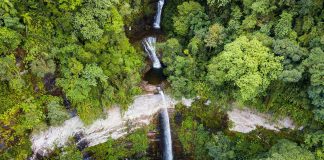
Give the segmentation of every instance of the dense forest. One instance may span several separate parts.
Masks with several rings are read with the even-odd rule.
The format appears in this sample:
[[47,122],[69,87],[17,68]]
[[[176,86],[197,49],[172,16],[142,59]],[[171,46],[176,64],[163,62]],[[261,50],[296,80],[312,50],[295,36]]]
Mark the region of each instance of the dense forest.
[[[324,0],[166,0],[163,8],[161,25],[163,41],[159,41],[157,48],[164,66],[163,72],[167,78],[165,92],[175,99],[187,98],[196,100],[190,108],[178,103],[170,119],[181,150],[177,159],[211,159],[220,160],[243,159],[278,160],[324,160]],[[136,34],[128,33],[146,27],[137,25],[145,18],[154,17],[156,1],[146,0],[0,0],[0,159],[26,159],[32,155],[30,136],[52,126],[58,126],[75,114],[87,125],[105,116],[104,111],[118,103],[123,110],[127,110],[136,95],[144,94],[140,86],[147,64],[141,44],[134,41]],[[57,148],[47,159],[83,159],[84,153],[89,153],[93,159],[152,159],[147,151],[149,147],[148,130],[155,126],[151,125],[137,130],[118,140],[110,139],[106,142],[80,151],[72,141],[65,148]],[[259,127],[248,134],[230,131],[231,122],[227,120],[226,112],[233,108],[234,104],[248,107],[263,113],[271,114],[273,118],[290,117],[300,129],[283,129],[278,132]],[[211,101],[210,105],[205,105],[205,101]]]

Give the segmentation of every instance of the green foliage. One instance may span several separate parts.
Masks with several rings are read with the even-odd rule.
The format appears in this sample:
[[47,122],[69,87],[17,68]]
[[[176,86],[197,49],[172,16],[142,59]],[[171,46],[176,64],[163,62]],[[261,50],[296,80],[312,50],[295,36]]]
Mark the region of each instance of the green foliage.
[[176,108],[184,117],[193,117],[193,119],[197,120],[207,128],[210,130],[215,131],[222,130],[228,127],[227,120],[227,115],[225,111],[222,110],[225,109],[220,107],[220,106],[213,104],[206,105],[206,99],[202,98],[198,100],[195,100],[189,108],[185,106],[181,105],[177,105]]
[[166,3],[165,4],[163,8],[164,8],[162,14],[161,24],[164,31],[168,33],[172,33],[174,28],[173,25],[173,19],[168,17],[174,17],[177,13],[177,6],[184,2],[181,0],[171,0],[173,1],[169,1]]
[[[132,97],[140,93],[140,89],[139,89],[138,85],[141,79],[140,70],[143,63],[142,58],[135,50],[130,44],[124,34],[117,42],[118,46],[108,48],[108,54],[104,54],[100,57],[102,61],[100,63],[102,68],[104,72],[108,77],[109,86],[105,86],[104,92],[102,96],[103,104],[112,104],[117,103],[125,106],[131,102]],[[113,88],[110,86],[114,86]]]
[[93,158],[98,159],[110,159],[114,160],[128,158],[132,158],[132,157],[137,159],[144,158],[146,153],[147,148],[148,150],[149,141],[146,135],[146,133],[145,129],[139,129],[134,132],[130,135],[124,138],[116,140],[110,139],[106,142],[92,147],[90,147],[85,150],[91,153]]
[[[187,155],[193,159],[256,159],[268,157],[270,159],[310,159],[314,158],[308,151],[291,142],[281,142],[273,146],[275,140],[285,138],[292,139],[312,152],[318,160],[323,158],[322,132],[312,131],[312,135],[306,130],[314,125],[320,128],[324,121],[323,49],[324,50],[323,0],[277,0],[245,0],[241,1],[225,0],[189,1],[169,0],[163,8],[162,27],[168,37],[160,36],[168,40],[160,46],[163,53],[163,62],[168,67],[164,70],[168,77],[173,95],[178,98],[201,96],[201,101],[193,104],[192,108],[186,109],[185,120],[177,132],[184,135],[181,140]],[[102,116],[102,111],[114,104],[120,104],[124,110],[132,100],[133,96],[140,93],[139,83],[141,79],[144,60],[142,56],[129,42],[124,30],[125,26],[129,27],[139,23],[143,17],[151,17],[154,13],[155,4],[148,0],[78,0],[36,1],[0,0],[0,119],[1,153],[0,159],[27,159],[31,154],[30,134],[40,129],[46,122],[50,125],[59,125],[69,116],[62,105],[61,95],[65,94],[81,119],[87,124]],[[226,131],[226,125],[223,120],[227,118],[219,109],[224,108],[234,99],[250,104],[262,111],[273,113],[274,116],[289,116],[298,124],[302,124],[306,127],[300,134],[305,134],[305,143],[297,135],[282,136],[272,133],[267,134],[259,130],[250,134],[238,134]],[[97,159],[135,159],[144,158],[148,143],[144,132],[133,134],[122,141],[116,140],[89,149]],[[82,154],[73,147],[68,147],[56,159],[80,159]],[[211,132],[225,130],[224,135],[218,134],[211,138]],[[201,105],[208,99],[213,103],[209,106]],[[264,155],[271,146],[270,154]]]
[[[316,48],[312,50],[311,51],[311,52],[308,59],[305,61],[305,65],[308,67],[308,71],[311,75],[310,79],[312,87],[313,86],[324,85],[323,78],[323,67],[324,63],[323,56],[324,58],[324,53],[320,48]],[[321,106],[320,104],[319,106]]]
[[[162,21],[167,30],[169,40],[163,44],[163,61],[168,66],[164,69],[172,88],[172,95],[176,97],[203,97],[203,100],[207,99],[212,100],[212,104],[224,104],[224,107],[211,106],[215,108],[224,108],[235,99],[261,111],[271,113],[276,118],[290,116],[297,125],[310,126],[322,125],[324,117],[324,110],[322,106],[323,98],[323,80],[322,53],[324,48],[323,33],[323,2],[319,0],[287,1],[255,0],[233,1],[226,0],[188,1],[182,3],[172,0],[169,7],[164,9],[165,15],[172,15],[173,24],[168,20]],[[280,136],[280,134],[268,133],[258,131],[247,135],[234,135],[230,133],[225,134],[224,147],[217,143],[213,143],[214,151],[211,155],[215,157],[234,151],[235,155],[229,154],[228,159],[257,159],[264,158],[266,153],[278,139],[287,138],[295,141],[304,146],[303,142],[295,135]],[[215,118],[211,115],[216,113],[208,106],[193,104],[190,109],[180,109],[186,112],[183,117],[192,117],[191,119],[198,121],[211,131],[224,129],[212,122]],[[304,160],[312,157],[307,150],[288,144],[287,146],[294,150],[292,156],[284,153],[274,154],[273,159],[289,159],[290,156],[297,160],[299,153]],[[316,158],[321,157],[322,149],[316,149],[309,147],[308,149],[315,153]],[[194,149],[192,147],[189,158],[193,158]],[[185,151],[189,144],[183,140]],[[198,17],[203,14],[207,14],[206,18]],[[174,12],[177,6],[178,12]],[[318,145],[314,148],[322,148]],[[269,153],[269,159],[273,155]],[[218,159],[226,159],[225,156]],[[171,23],[174,28],[170,29]]]
[[257,104],[254,106],[258,106],[258,110],[265,112],[273,112],[274,116],[279,118],[288,116],[292,118],[296,123],[301,125],[305,125],[312,119],[313,113],[309,110],[311,107],[311,103],[308,97],[307,92],[303,83],[291,84],[283,83],[278,81],[271,84],[269,88],[268,95],[265,99],[267,100],[258,102],[262,104]]
[[320,86],[313,86],[309,87],[308,93],[310,98],[312,99],[312,104],[313,104],[319,108],[322,108],[323,106],[323,95],[322,97],[324,90],[323,86],[319,85]]
[[46,60],[42,59],[38,60],[36,60],[31,63],[31,69],[32,73],[36,75],[38,77],[42,77],[42,78],[46,75],[44,74],[50,73],[54,73],[56,68],[56,66],[54,60],[50,59]]
[[0,159],[15,159],[20,160],[27,159],[32,153],[31,146],[30,148],[31,144],[29,137],[20,137],[20,139],[18,145],[16,145],[7,149],[5,152],[1,152],[0,157]]
[[282,62],[284,69],[280,77],[283,81],[288,82],[295,82],[299,81],[302,77],[302,74],[304,69],[302,65],[300,65],[302,61],[303,60],[307,57],[308,53],[306,49],[301,47],[295,42],[288,39],[281,39],[279,40],[275,40],[273,44],[273,50],[276,55],[282,56],[285,58]]
[[314,118],[315,120],[320,122],[324,122],[324,109],[316,109],[312,112],[314,112]]
[[14,55],[10,54],[3,57],[0,57],[0,78],[1,76],[0,80],[3,81],[9,81],[13,79],[17,76],[19,76],[19,70],[16,66],[15,63],[15,59]]
[[300,139],[302,138],[298,136],[298,131],[297,133],[293,131],[283,130],[280,132],[271,131],[263,128],[257,128],[257,129],[247,134],[239,133],[235,133],[235,135],[234,135],[230,133],[227,135],[232,138],[231,139],[235,145],[234,150],[236,154],[236,158],[234,159],[261,159],[265,157],[265,153],[272,147],[277,144],[278,140],[283,139],[288,139],[292,141],[297,141],[295,140]]
[[278,160],[276,159],[285,160],[297,159],[310,160],[315,160],[315,158],[313,154],[307,150],[298,146],[297,145],[296,143],[286,140],[280,140],[277,144],[272,147],[269,152],[269,156],[264,160]]
[[316,159],[323,159],[324,157],[324,147],[323,149],[324,143],[324,135],[323,131],[316,131],[318,132],[306,134],[305,137],[305,141],[304,139],[307,148],[311,150],[315,155]]
[[234,40],[233,39],[237,38],[237,33],[239,33],[241,31],[240,26],[242,22],[241,21],[242,16],[242,12],[240,7],[236,5],[235,5],[231,7],[231,16],[230,14],[231,19],[228,21],[227,28],[226,28],[228,33],[229,39],[230,39]]
[[[288,138],[292,140],[300,139],[295,132],[284,130],[280,132],[271,131],[263,128],[259,128],[249,133],[230,132],[222,127],[226,126],[226,114],[221,112],[214,112],[215,108],[220,108],[211,104],[207,106],[203,104],[205,100],[198,100],[199,102],[194,102],[191,107],[188,108],[184,106],[178,105],[176,107],[176,116],[180,114],[183,119],[181,123],[175,122],[179,124],[174,128],[178,135],[181,143],[186,154],[186,158],[197,158],[197,156],[204,157],[201,159],[258,159],[264,156],[264,153],[268,151],[275,143],[276,145],[278,139]],[[196,142],[196,139],[205,139],[205,145],[200,145],[200,141]],[[200,149],[199,152],[195,152],[195,149],[198,145]],[[201,126],[202,133],[199,131]],[[197,122],[203,123],[201,125]],[[217,124],[221,122],[224,124]],[[206,156],[207,152],[209,156]]]
[[75,10],[77,7],[81,5],[82,1],[83,0],[59,0],[59,8],[65,11]]
[[[189,56],[188,50],[183,52],[183,48],[180,44],[178,40],[174,38],[172,38],[163,43],[159,45],[159,48],[161,48],[163,53],[163,57],[162,59],[164,63],[168,67],[163,71],[168,75],[170,75],[169,80],[171,83],[172,88],[174,91],[174,96],[178,98],[179,98],[183,96],[187,97],[191,97],[195,95],[195,86],[192,80],[197,78],[199,73],[197,72],[196,63],[194,60],[194,58]],[[195,50],[196,48],[194,42],[189,44],[191,51]]]
[[70,146],[63,148],[63,153],[60,153],[59,157],[58,158],[58,159],[63,160],[82,160],[83,158],[83,157],[82,153],[78,150],[76,146]]
[[[69,63],[70,69],[64,68],[63,74],[64,72],[67,78],[61,78],[57,80],[57,85],[62,87],[67,96],[74,106],[78,108],[78,112],[80,115],[81,119],[83,119],[85,123],[89,124],[91,122],[96,119],[96,117],[102,113],[102,105],[100,102],[99,90],[100,90],[102,86],[107,84],[107,76],[103,72],[101,68],[95,64],[91,64],[87,65],[83,69],[83,65],[75,59],[70,59],[73,61]],[[69,71],[64,71],[66,69]]]
[[324,122],[324,114],[323,110],[324,106],[324,99],[323,95],[324,91],[324,76],[323,72],[324,66],[324,52],[319,48],[314,48],[311,52],[309,58],[305,60],[304,64],[308,69],[309,74],[310,72],[310,79],[311,85],[308,90],[309,97],[312,99],[312,104],[318,107],[314,110],[315,114],[315,118],[317,121]]
[[132,134],[127,137],[132,144],[132,146],[131,151],[130,149],[131,154],[135,155],[136,154],[141,155],[145,155],[147,150],[149,146],[149,139],[147,137],[146,130],[144,129],[139,129],[139,130]]
[[292,25],[293,15],[289,13],[285,12],[283,12],[280,16],[280,20],[279,18],[278,22],[275,27],[275,34],[277,38],[287,38],[285,37],[293,38],[292,35],[294,31],[292,29]]
[[[204,54],[200,53],[201,49],[203,46],[202,38],[199,37],[201,36],[194,36],[190,41],[187,47],[189,48],[183,52],[188,55],[189,54],[195,57],[197,57],[197,59],[201,57],[204,57]],[[188,50],[189,52],[189,53],[187,52]]]
[[112,8],[111,11],[110,16],[109,14],[110,18],[110,19],[109,23],[105,25],[105,30],[109,32],[121,33],[123,30],[124,23],[123,22],[122,16],[121,16],[116,8]]
[[209,134],[204,128],[203,125],[200,124],[195,121],[190,117],[187,117],[182,123],[180,129],[179,127],[178,133],[180,141],[183,146],[184,151],[186,154],[194,159],[210,159],[206,146],[209,141],[210,141]]
[[[130,1],[124,2],[104,0],[103,1],[83,0],[31,1],[0,0],[0,100],[1,106],[0,110],[1,124],[5,126],[1,131],[1,138],[4,144],[3,151],[6,155],[4,159],[14,158],[19,159],[26,159],[31,153],[29,139],[30,134],[46,124],[51,125],[59,125],[70,116],[62,105],[61,95],[66,95],[71,104],[71,108],[76,108],[81,119],[87,124],[101,117],[103,109],[114,104],[120,104],[125,108],[132,100],[133,96],[140,93],[138,85],[141,79],[142,57],[128,41],[124,31],[124,18],[133,13],[141,14],[143,8],[130,8]],[[132,23],[136,19],[127,19],[127,24]]]
[[165,42],[159,45],[159,48],[162,49],[163,55],[162,60],[167,66],[171,66],[174,62],[175,57],[181,55],[182,55],[182,47],[178,40],[174,38],[170,38],[172,39],[169,39]]
[[66,110],[65,109],[60,103],[58,98],[54,97],[47,105],[48,115],[47,113],[50,125],[59,125],[69,118],[70,117]]
[[226,45],[223,52],[217,56],[212,59],[210,64],[208,67],[208,80],[215,86],[220,86],[225,84],[223,83],[228,83],[234,87],[238,87],[238,98],[244,101],[253,99],[255,97],[259,94],[265,91],[269,85],[271,81],[277,79],[278,76],[282,69],[280,62],[281,57],[274,57],[274,56],[267,47],[263,46],[262,43],[255,39],[249,40],[248,38],[243,36],[238,38],[233,42]]
[[269,0],[259,0],[261,1],[256,1],[250,6],[253,11],[254,12],[258,14],[265,15],[266,15],[272,12],[277,8],[273,1]]
[[254,29],[257,23],[257,19],[255,15],[249,15],[251,16],[247,16],[242,22],[242,25],[243,29],[249,30],[250,29]]
[[173,26],[176,33],[181,36],[185,36],[187,35],[192,36],[198,31],[208,25],[208,18],[206,14],[204,13],[204,9],[199,3],[192,1],[188,1],[190,2],[183,2],[181,5],[177,6],[178,12],[178,14],[172,18],[174,22]]
[[15,31],[5,27],[0,27],[0,55],[3,54],[8,54],[13,52],[18,46],[21,42],[21,35]]
[[[2,125],[7,127],[1,127],[0,131],[1,135],[1,139],[4,139],[3,143],[6,147],[10,147],[16,143],[21,144],[22,149],[20,154],[16,154],[11,156],[23,158],[21,157],[27,158],[30,151],[26,152],[26,146],[23,146],[29,141],[28,138],[29,138],[27,133],[30,133],[32,130],[37,128],[41,124],[44,119],[44,113],[40,110],[39,105],[35,100],[29,99],[24,102],[15,104],[15,105],[2,114],[0,116],[0,121]],[[12,152],[20,152],[19,146],[15,146]],[[10,153],[12,150],[8,150]]]
[[207,2],[208,6],[213,7],[223,7],[227,5],[227,4],[231,2],[231,0],[207,0]]
[[207,146],[208,146],[209,154],[215,160],[225,160],[234,159],[235,155],[235,153],[233,149],[233,145],[231,141],[228,137],[221,133],[217,133],[216,135],[213,135],[211,142],[209,142]]
[[107,20],[109,16],[110,13],[108,9],[112,6],[110,5],[112,5],[110,1],[88,1],[87,3],[83,4],[83,7],[76,14],[74,18],[74,28],[79,31],[79,32],[85,40],[98,40],[102,37],[104,33],[103,26]]
[[97,101],[94,99],[89,99],[85,102],[79,103],[76,108],[79,116],[82,121],[87,125],[89,125],[97,119],[99,118],[103,118],[104,116],[103,109],[100,105],[99,101]]
[[70,64],[70,75],[67,74],[67,77],[64,79],[58,79],[57,84],[62,87],[64,91],[65,91],[68,98],[75,104],[83,102],[86,98],[88,98],[92,87],[97,87],[98,83],[104,83],[107,77],[104,75],[103,70],[99,67],[97,65],[93,64],[87,65],[83,70],[83,65],[76,60],[72,60],[72,62],[68,64]]
[[167,72],[170,76],[168,78],[171,83],[171,86],[174,91],[174,96],[178,98],[183,97],[181,96],[188,97],[194,97],[195,95],[194,83],[191,78],[195,78],[197,74],[194,59],[189,57],[176,56],[174,61],[172,65],[168,66],[167,71]]
[[224,42],[225,37],[224,28],[222,25],[216,23],[209,27],[208,33],[207,34],[204,40],[204,43],[205,41],[207,47],[218,47],[218,46],[223,44]]
[[58,160],[56,159],[63,160],[81,160],[83,159],[83,155],[82,151],[79,150],[73,140],[73,138],[70,138],[67,143],[66,146],[59,148],[55,148],[54,152],[50,154],[48,158],[47,156],[46,159],[53,160]]
[[8,0],[1,0],[0,3],[1,1],[0,5],[1,3],[1,7],[5,12],[9,12],[13,10],[14,10],[14,6],[13,3]]

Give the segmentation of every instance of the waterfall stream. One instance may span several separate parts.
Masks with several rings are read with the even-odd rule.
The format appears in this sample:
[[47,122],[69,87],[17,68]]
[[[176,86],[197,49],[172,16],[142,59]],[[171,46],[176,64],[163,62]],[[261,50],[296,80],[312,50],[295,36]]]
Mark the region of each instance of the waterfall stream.
[[155,49],[156,41],[156,37],[146,37],[142,42],[145,52],[147,53],[153,64],[153,68],[159,69],[160,67],[161,69],[161,64],[156,54],[156,47]]
[[166,102],[164,94],[162,90],[163,89],[158,88],[159,92],[162,97],[163,105],[161,113],[162,122],[163,134],[162,132],[163,138],[163,159],[166,160],[172,160],[173,158],[172,147],[172,143],[171,134],[169,118]]
[[[162,98],[162,104],[163,106],[161,110],[161,121],[163,141],[163,159],[166,160],[171,160],[173,159],[172,146],[171,132],[170,128],[169,117],[168,113],[167,106],[164,94],[161,88],[157,87],[158,91]],[[143,45],[146,52],[149,56],[153,64],[153,68],[157,68],[155,69],[161,68],[161,64],[156,54],[156,50],[155,46],[156,42],[156,37],[148,37],[143,40]],[[157,10],[156,15],[154,19],[153,28],[158,29],[160,29],[160,25],[161,19],[162,9],[164,4],[164,0],[159,0],[157,4]]]
[[[166,160],[171,160],[173,159],[172,146],[171,132],[169,118],[167,107],[169,106],[166,103],[165,96],[161,88],[157,87],[158,91],[162,98],[162,107],[160,115],[161,115],[161,121],[163,141],[163,159]],[[157,69],[161,68],[161,64],[156,54],[156,50],[155,46],[156,42],[156,37],[155,37],[150,36],[150,37],[145,38],[142,42],[145,52],[147,53],[153,64],[153,69]],[[159,0],[157,4],[157,10],[156,15],[154,19],[153,28],[158,29],[160,29],[160,25],[162,10],[164,4],[164,0]]]
[[156,29],[160,29],[160,25],[162,10],[164,4],[164,0],[159,0],[157,4],[157,10],[153,25],[154,28]]

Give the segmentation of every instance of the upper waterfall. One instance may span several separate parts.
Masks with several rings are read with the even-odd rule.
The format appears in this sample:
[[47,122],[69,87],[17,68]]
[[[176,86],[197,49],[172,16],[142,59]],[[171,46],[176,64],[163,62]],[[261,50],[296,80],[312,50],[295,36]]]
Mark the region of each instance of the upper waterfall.
[[160,29],[160,25],[162,10],[164,4],[164,0],[159,0],[157,4],[157,10],[153,25],[154,28],[156,29]]
[[155,48],[156,41],[156,37],[146,37],[148,38],[144,38],[144,40],[142,42],[144,48],[146,53],[147,53],[153,64],[153,68],[161,68],[161,64],[156,54],[156,46]]

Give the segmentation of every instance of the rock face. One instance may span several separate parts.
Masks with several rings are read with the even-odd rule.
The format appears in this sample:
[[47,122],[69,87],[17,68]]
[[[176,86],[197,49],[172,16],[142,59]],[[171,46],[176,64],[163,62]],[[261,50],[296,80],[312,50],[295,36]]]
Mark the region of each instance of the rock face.
[[34,155],[38,154],[42,156],[46,155],[52,151],[54,150],[54,145],[60,146],[64,146],[68,139],[79,132],[83,129],[84,125],[81,120],[77,117],[74,117],[64,122],[62,126],[56,127],[50,127],[47,131],[43,132],[38,135],[34,135],[31,139],[32,143],[32,149],[34,153]]
[[[66,121],[60,126],[52,127],[40,133],[32,135],[31,139],[34,156],[30,159],[36,159],[36,155],[45,156],[52,152],[57,147],[62,147],[67,144],[70,138],[74,137],[76,135],[83,135],[78,138],[76,143],[83,146],[86,145],[87,147],[106,142],[110,138],[116,139],[128,134],[129,129],[133,130],[149,124],[154,116],[164,107],[162,96],[159,94],[147,94],[145,95],[137,96],[132,104],[127,111],[123,112],[117,107],[110,108],[107,112],[107,118],[103,119],[99,119],[89,126],[85,126],[78,116],[74,117]],[[288,118],[275,122],[271,121],[271,116],[266,114],[259,113],[247,108],[241,109],[236,109],[236,108],[228,112],[229,119],[235,124],[231,129],[231,130],[239,132],[247,133],[257,128],[255,126],[261,126],[268,129],[277,131],[282,128],[288,128],[295,129],[293,122]],[[189,108],[193,100],[184,100],[177,102],[166,95],[165,98],[165,105],[171,108],[177,103],[187,103]]]
[[[142,126],[149,124],[155,114],[158,113],[163,106],[162,99],[161,95],[147,94],[136,97],[133,103],[126,112],[122,113],[119,107],[113,107],[107,111],[107,118],[103,119],[99,119],[89,126],[85,126],[82,122],[79,117],[74,117],[64,122],[63,125],[55,127],[50,127],[49,129],[38,134],[31,136],[32,148],[34,155],[31,159],[35,159],[37,154],[42,156],[46,156],[56,148],[54,147],[63,147],[67,143],[69,139],[77,134],[82,134],[82,138],[78,140],[77,144],[87,142],[87,146],[92,146],[106,142],[110,138],[116,139],[128,133],[126,128],[133,130]],[[166,95],[166,106],[173,107],[176,102]]]
[[[234,109],[230,111],[227,112],[230,121],[233,122],[233,126],[230,130],[243,133],[247,133],[251,131],[256,129],[257,125],[265,128],[271,130],[279,131],[281,129],[285,128],[296,129],[296,128],[293,121],[288,117],[278,120],[274,122],[272,117],[268,114],[261,113],[248,108],[239,109],[233,104],[234,105]],[[182,98],[181,103],[187,107],[191,107],[192,103],[196,100],[194,99],[190,99]],[[207,100],[204,104],[206,105],[210,105],[211,101]],[[301,128],[298,129],[302,129],[302,126]]]
[[257,126],[261,126],[267,129],[272,130],[279,131],[279,129],[286,128],[294,129],[296,128],[294,125],[292,120],[287,117],[281,120],[277,120],[276,122],[271,121],[271,116],[267,114],[259,113],[248,108],[238,109],[234,108],[232,111],[228,112],[228,116],[231,121],[232,121],[234,125],[233,126],[230,130],[244,133],[247,133],[255,129],[256,129]]
[[157,87],[154,85],[150,84],[149,85],[147,81],[142,81],[141,84],[141,88],[145,91],[150,93],[157,92]]
[[184,106],[189,107],[191,106],[194,101],[194,99],[189,99],[182,97],[181,102]]

